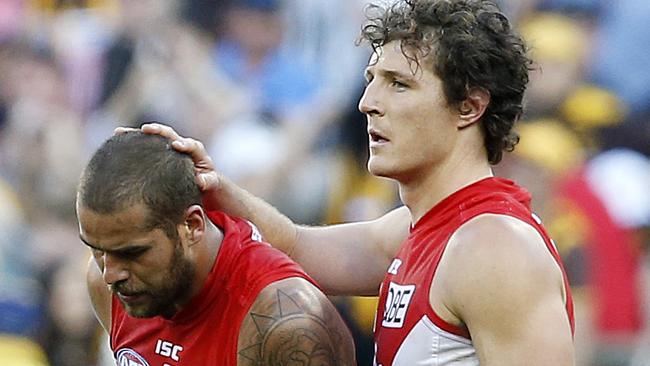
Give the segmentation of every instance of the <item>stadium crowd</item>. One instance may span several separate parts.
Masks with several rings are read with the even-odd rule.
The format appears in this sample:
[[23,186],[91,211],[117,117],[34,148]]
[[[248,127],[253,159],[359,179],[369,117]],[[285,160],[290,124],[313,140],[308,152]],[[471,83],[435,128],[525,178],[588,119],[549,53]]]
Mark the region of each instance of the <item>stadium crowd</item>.
[[[395,184],[372,176],[366,171],[367,137],[364,117],[356,108],[364,83],[362,71],[369,57],[367,48],[355,46],[367,0],[1,0],[0,5],[0,280],[0,365],[104,366],[113,364],[106,341],[92,312],[83,280],[89,253],[80,245],[74,209],[76,184],[90,153],[119,126],[136,126],[145,121],[159,121],[173,126],[181,134],[203,140],[219,169],[246,189],[267,200],[299,223],[321,224],[373,218],[399,204]],[[517,181],[533,193],[535,210],[545,223],[563,257],[574,292],[577,318],[576,349],[578,366],[650,365],[650,77],[646,65],[650,64],[650,2],[643,0],[499,0],[528,43],[536,63],[527,94],[526,112],[519,125],[520,143],[494,173]],[[372,365],[372,324],[376,302],[374,298],[334,298],[355,336],[359,365]]]

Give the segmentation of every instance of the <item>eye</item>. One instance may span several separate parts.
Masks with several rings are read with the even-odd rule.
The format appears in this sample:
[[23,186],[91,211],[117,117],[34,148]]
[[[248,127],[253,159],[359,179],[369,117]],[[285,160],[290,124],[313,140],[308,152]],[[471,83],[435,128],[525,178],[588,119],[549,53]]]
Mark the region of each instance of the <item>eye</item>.
[[116,254],[120,256],[121,257],[127,259],[136,259],[147,251],[147,248],[134,248],[132,249],[127,249]]
[[399,90],[402,90],[408,88],[408,85],[402,82],[397,80],[393,80],[392,82],[391,80],[390,86],[395,88]]

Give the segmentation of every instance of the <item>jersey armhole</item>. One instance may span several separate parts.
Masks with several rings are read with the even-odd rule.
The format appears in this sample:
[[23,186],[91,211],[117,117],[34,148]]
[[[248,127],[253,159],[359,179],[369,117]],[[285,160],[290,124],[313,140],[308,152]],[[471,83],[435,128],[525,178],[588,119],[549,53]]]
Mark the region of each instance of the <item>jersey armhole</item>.
[[471,340],[471,337],[469,331],[466,327],[452,324],[446,321],[441,317],[439,315],[433,307],[430,301],[430,296],[431,288],[437,272],[439,264],[442,259],[453,234],[452,234],[444,245],[441,251],[434,259],[434,267],[431,274],[430,279],[427,285],[427,307],[430,319],[437,327],[449,333]]
[[452,334],[459,336],[468,340],[472,340],[470,334],[467,328],[454,325],[447,322],[440,317],[433,308],[432,306],[429,306],[430,310],[431,320],[436,326],[445,331]]

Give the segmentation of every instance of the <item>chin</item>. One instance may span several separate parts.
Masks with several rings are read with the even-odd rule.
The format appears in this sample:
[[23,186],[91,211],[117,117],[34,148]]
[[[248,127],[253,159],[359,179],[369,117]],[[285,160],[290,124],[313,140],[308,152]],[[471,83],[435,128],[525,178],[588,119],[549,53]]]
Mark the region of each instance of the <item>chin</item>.
[[377,177],[392,178],[394,177],[394,169],[391,169],[387,164],[383,164],[380,160],[375,157],[371,157],[368,161],[367,168],[370,173]]
[[137,308],[130,307],[126,305],[124,307],[128,315],[135,318],[150,318],[155,316],[159,314],[152,311],[148,308],[139,307]]
[[124,309],[129,316],[136,318],[149,318],[157,316],[162,314],[162,311],[154,306],[148,305],[144,305],[144,304],[136,306],[131,306],[122,302]]

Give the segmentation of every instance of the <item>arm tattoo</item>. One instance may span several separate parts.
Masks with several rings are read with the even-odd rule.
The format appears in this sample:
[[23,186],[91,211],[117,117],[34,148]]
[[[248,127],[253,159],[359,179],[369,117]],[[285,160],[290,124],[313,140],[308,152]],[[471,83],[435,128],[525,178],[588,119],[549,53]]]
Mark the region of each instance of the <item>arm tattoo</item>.
[[343,339],[342,330],[332,325],[337,323],[334,307],[320,311],[313,311],[313,306],[301,304],[299,294],[290,295],[281,289],[276,289],[276,299],[263,308],[265,312],[253,311],[249,313],[256,330],[247,346],[239,351],[240,360],[247,360],[246,366],[331,366],[347,364],[344,360],[340,360]]

